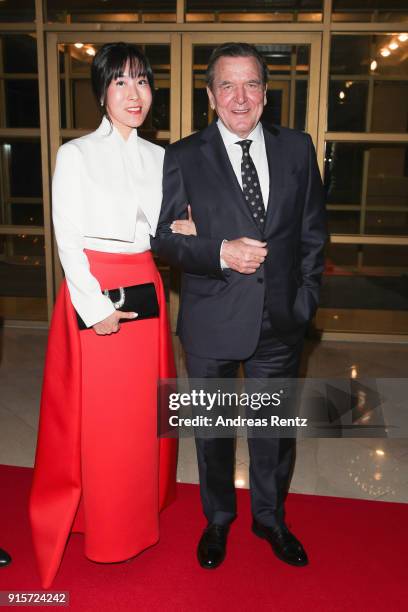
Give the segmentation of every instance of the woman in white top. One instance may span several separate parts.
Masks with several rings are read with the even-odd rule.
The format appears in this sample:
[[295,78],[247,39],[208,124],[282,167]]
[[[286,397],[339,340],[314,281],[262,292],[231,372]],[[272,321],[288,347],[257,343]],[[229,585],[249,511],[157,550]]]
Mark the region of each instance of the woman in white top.
[[[141,138],[137,132],[149,111],[152,102],[153,76],[148,60],[134,45],[115,43],[103,46],[95,56],[92,67],[93,88],[105,116],[95,132],[62,145],[59,149],[53,183],[53,217],[59,255],[66,276],[55,306],[50,332],[43,386],[39,435],[30,510],[33,536],[43,587],[48,588],[54,579],[71,531],[83,533],[86,557],[99,562],[118,562],[129,558],[158,541],[158,513],[175,495],[176,440],[157,439],[157,382],[159,378],[175,378],[175,373],[162,283],[150,251],[149,235],[154,235],[161,205],[163,149]],[[122,312],[124,294],[115,291],[116,306],[104,291],[127,287],[149,284],[158,299],[159,317],[146,318],[134,308],[129,312]]]

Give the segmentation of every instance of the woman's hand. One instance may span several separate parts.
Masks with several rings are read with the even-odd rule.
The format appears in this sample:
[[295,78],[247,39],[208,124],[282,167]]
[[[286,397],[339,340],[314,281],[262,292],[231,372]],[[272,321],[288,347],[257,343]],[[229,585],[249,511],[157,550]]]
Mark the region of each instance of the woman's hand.
[[99,322],[93,325],[93,329],[97,335],[109,335],[118,332],[120,328],[120,324],[119,323],[120,319],[133,319],[137,317],[139,313],[131,312],[125,312],[118,310],[113,313],[106,318]]
[[187,208],[188,210],[188,220],[176,220],[169,226],[173,233],[176,233],[186,235],[197,235],[196,227],[194,222],[192,218],[191,207],[189,204]]

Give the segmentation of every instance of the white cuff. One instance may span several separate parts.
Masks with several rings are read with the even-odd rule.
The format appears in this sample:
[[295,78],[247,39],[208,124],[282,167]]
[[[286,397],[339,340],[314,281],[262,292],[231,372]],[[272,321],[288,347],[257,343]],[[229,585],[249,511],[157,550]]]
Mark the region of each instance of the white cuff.
[[220,265],[222,270],[229,269],[229,267],[223,259],[221,253],[222,255],[222,248],[224,243],[228,241],[229,240],[224,239],[221,244],[220,251]]

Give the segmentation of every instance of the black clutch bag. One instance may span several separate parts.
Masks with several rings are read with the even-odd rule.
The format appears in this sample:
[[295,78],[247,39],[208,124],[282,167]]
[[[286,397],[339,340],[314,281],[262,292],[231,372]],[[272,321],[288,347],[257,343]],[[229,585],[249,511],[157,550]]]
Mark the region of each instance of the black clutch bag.
[[[127,312],[135,312],[139,315],[134,319],[122,319],[121,323],[137,321],[150,318],[157,318],[159,315],[159,306],[154,283],[146,283],[144,284],[136,285],[125,287],[120,287],[116,289],[104,290],[103,293],[110,298],[116,310]],[[78,326],[80,330],[88,329],[86,325],[78,313],[76,313],[78,322]]]

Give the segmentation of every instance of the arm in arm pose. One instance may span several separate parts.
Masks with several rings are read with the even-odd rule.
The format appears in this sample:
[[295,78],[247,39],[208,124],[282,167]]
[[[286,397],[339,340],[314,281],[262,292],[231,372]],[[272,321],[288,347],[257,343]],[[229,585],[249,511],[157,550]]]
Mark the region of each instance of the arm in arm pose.
[[[221,257],[227,266],[239,272],[248,274],[255,272],[264,260],[267,254],[264,243],[244,237],[229,241],[193,235],[190,227],[186,225],[190,219],[185,219],[186,210],[190,199],[186,191],[180,167],[175,153],[172,149],[168,149],[165,155],[163,177],[163,202],[156,235],[151,241],[152,249],[172,265],[181,268],[186,272],[199,275],[208,275],[223,278],[220,260]],[[189,234],[180,233],[180,230],[187,230]],[[184,224],[180,226],[180,220],[185,220]],[[191,218],[191,206],[189,214]]]

